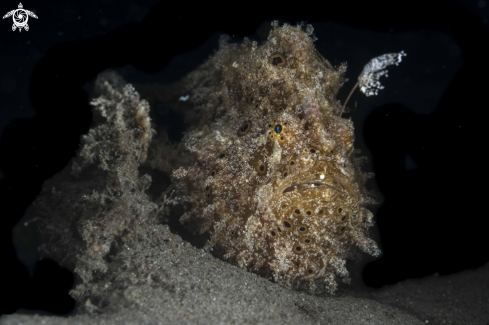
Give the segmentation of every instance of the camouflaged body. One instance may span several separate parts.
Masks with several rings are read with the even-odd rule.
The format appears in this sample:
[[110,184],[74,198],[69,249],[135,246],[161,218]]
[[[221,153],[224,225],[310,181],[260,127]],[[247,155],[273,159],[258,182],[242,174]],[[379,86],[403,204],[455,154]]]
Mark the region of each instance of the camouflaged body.
[[306,284],[313,287],[319,281],[325,281],[328,289],[332,292],[338,287],[334,278],[338,275],[349,282],[345,263],[356,247],[375,256],[380,253],[374,241],[369,238],[367,229],[372,225],[372,214],[364,208],[364,199],[359,182],[358,170],[352,160],[354,145],[353,125],[351,120],[338,117],[341,105],[336,96],[343,82],[344,65],[335,70],[314,48],[311,27],[278,26],[274,24],[267,41],[260,45],[245,39],[241,45],[221,43],[219,51],[187,79],[202,78],[204,69],[209,79],[194,88],[191,97],[198,97],[204,118],[200,128],[187,134],[185,139],[188,149],[195,153],[195,165],[185,170],[179,169],[174,173],[176,184],[191,206],[181,221],[190,221],[202,231],[211,233],[210,245],[223,253],[224,258],[239,266],[258,273],[273,277],[276,282],[291,286]]

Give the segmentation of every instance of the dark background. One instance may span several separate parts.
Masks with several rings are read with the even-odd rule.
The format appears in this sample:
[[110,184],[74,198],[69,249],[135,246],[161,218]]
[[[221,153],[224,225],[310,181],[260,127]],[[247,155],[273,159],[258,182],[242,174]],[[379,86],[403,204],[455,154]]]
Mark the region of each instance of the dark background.
[[[386,53],[404,51],[408,54],[399,67],[390,68],[390,77],[381,81],[386,87],[378,96],[367,98],[357,91],[350,100],[348,116],[356,122],[357,144],[370,159],[382,202],[376,215],[383,253],[382,258],[368,264],[363,273],[365,284],[376,288],[403,280],[435,274],[445,275],[482,266],[489,260],[485,205],[487,187],[485,135],[489,68],[488,24],[489,1],[323,1],[305,6],[274,2],[269,8],[263,4],[235,3],[220,7],[199,7],[187,2],[123,1],[23,1],[24,8],[36,13],[40,19],[29,18],[30,31],[11,32],[12,18],[0,22],[0,268],[2,272],[0,279],[0,313],[13,313],[19,308],[59,313],[69,313],[75,304],[68,294],[73,282],[72,274],[47,259],[34,265],[25,265],[17,259],[12,239],[12,229],[38,194],[44,181],[63,169],[79,148],[79,137],[88,131],[91,120],[88,91],[96,75],[107,68],[119,68],[128,82],[172,82],[191,71],[217,48],[218,34],[227,33],[238,41],[245,36],[261,41],[273,19],[292,24],[303,21],[314,25],[317,49],[335,65],[347,60],[349,81],[338,95],[341,100],[345,99],[363,67],[371,58]],[[18,1],[1,1],[0,15],[17,8]],[[181,125],[172,131],[177,138],[185,126]],[[160,121],[169,120],[160,109]]]

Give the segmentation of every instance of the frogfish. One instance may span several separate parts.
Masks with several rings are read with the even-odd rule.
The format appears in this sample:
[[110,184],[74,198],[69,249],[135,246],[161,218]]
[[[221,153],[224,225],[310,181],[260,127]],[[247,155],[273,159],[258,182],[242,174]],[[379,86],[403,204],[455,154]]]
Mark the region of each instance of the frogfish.
[[245,38],[241,44],[230,43],[229,38],[221,37],[219,50],[197,69],[186,77],[190,101],[202,114],[201,124],[184,134],[185,147],[194,154],[191,166],[175,169],[172,176],[178,193],[186,202],[187,210],[180,220],[191,225],[200,232],[210,234],[208,245],[226,260],[240,267],[265,276],[285,286],[316,288],[320,282],[330,292],[337,290],[339,278],[348,283],[350,278],[345,261],[358,257],[361,251],[377,257],[381,252],[372,237],[373,215],[365,206],[369,198],[364,189],[365,173],[361,171],[354,152],[354,126],[351,119],[340,117],[342,105],[336,97],[345,80],[346,66],[333,67],[315,48],[312,26],[279,25],[274,22],[267,40],[260,44]]

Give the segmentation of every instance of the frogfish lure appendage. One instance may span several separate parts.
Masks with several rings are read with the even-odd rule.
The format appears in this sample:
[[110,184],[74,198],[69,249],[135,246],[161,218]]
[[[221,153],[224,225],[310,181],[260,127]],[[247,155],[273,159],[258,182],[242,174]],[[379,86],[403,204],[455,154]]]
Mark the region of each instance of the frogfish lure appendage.
[[397,53],[391,53],[382,55],[374,58],[366,64],[362,72],[358,78],[359,87],[362,92],[367,96],[377,95],[379,89],[384,89],[379,80],[383,76],[387,77],[388,75],[386,68],[391,65],[398,65],[402,61],[402,57],[408,55],[403,51]]
[[379,80],[383,76],[388,77],[388,73],[386,69],[389,65],[398,65],[402,61],[402,57],[408,55],[403,51],[400,52],[384,54],[374,58],[365,65],[358,79],[358,81],[351,90],[341,110],[340,114],[340,118],[354,90],[359,86],[361,91],[367,96],[377,95],[379,89],[384,89]]

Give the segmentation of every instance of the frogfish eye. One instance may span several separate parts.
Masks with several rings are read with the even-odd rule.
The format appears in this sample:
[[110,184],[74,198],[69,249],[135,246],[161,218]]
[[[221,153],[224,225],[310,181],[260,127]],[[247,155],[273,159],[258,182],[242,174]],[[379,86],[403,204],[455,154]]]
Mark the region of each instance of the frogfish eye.
[[248,133],[251,129],[251,121],[245,121],[240,127],[238,130],[238,136],[242,136]]
[[240,129],[241,132],[246,132],[249,126],[248,122],[247,124],[246,122]]
[[279,124],[278,123],[275,127],[275,129],[274,129],[276,133],[281,133],[282,131],[282,126]]

